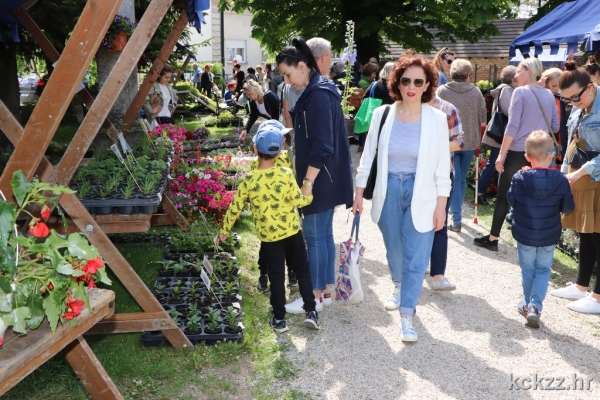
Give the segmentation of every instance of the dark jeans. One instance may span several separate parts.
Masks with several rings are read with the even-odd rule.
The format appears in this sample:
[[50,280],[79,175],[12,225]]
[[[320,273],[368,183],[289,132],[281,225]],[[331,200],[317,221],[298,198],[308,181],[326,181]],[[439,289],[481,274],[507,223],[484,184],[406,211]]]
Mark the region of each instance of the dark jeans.
[[500,174],[499,178],[497,195],[490,234],[499,238],[502,225],[509,210],[509,206],[506,195],[511,183],[512,178],[523,166],[530,165],[525,158],[525,152],[513,151],[509,150],[504,161],[504,172]]
[[156,120],[159,125],[166,124],[174,124],[174,119],[171,117],[156,117]]
[[[448,236],[448,231],[447,227],[448,219],[448,212],[450,204],[449,198],[452,194],[452,190],[448,198],[446,206],[446,218],[444,226],[441,230],[435,232],[433,242],[430,261],[430,276],[432,277],[436,275],[444,275],[445,273],[447,262]],[[452,186],[454,186],[454,177],[452,172],[450,176],[452,182]]]
[[288,253],[293,262],[293,269],[296,274],[298,281],[300,293],[304,302],[305,311],[314,311],[316,304],[312,288],[312,283],[309,268],[305,242],[301,231],[292,236],[275,242],[262,242],[263,254],[268,267],[268,272],[270,284],[270,301],[275,319],[281,320],[285,318],[286,311],[285,308],[286,301],[285,278],[285,260]]
[[478,188],[478,192],[485,195],[493,177],[496,171],[495,167],[495,163],[497,159],[499,152],[500,148],[490,147],[491,151],[490,156],[486,164],[481,172]]
[[[268,275],[268,267],[265,256],[265,252],[263,244],[265,242],[261,242],[261,245],[259,251],[259,256],[258,261],[259,271],[261,275]],[[285,260],[287,267],[288,272],[288,276],[293,272],[292,267],[293,263],[293,259],[290,254],[286,253]]]
[[595,268],[595,275],[596,277],[594,287],[592,288],[594,293],[600,294],[600,233],[579,233],[580,239],[579,253],[580,255],[578,273],[576,283],[581,286],[588,287]]
[[365,132],[358,135],[358,146],[363,147],[364,147],[366,140],[366,138],[368,134],[368,132]]

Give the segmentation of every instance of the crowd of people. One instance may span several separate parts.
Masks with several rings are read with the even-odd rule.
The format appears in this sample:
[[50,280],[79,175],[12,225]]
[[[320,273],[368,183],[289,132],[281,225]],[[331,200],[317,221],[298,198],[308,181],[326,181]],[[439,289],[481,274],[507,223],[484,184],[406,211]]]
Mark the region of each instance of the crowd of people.
[[[500,232],[506,218],[511,224],[522,272],[523,298],[517,302],[517,312],[525,317],[527,326],[538,328],[548,287],[555,246],[564,227],[580,233],[579,265],[576,283],[550,292],[554,296],[574,300],[567,308],[584,313],[600,313],[600,280],[588,292],[592,275],[600,276],[600,198],[597,194],[600,187],[600,100],[597,94],[600,68],[593,58],[582,68],[569,59],[563,68],[544,69],[539,59],[531,57],[501,70],[501,85],[490,92],[494,100],[493,109],[507,121],[500,138],[489,133],[485,99],[474,83],[474,68],[468,60],[455,57],[453,50],[443,47],[431,61],[407,49],[395,63],[373,57],[363,66],[355,65],[349,78],[363,98],[381,99],[382,105],[373,111],[369,130],[360,136],[358,151],[362,153],[353,190],[350,149],[341,102],[347,71],[340,62],[332,63],[331,44],[323,38],[304,39],[297,37],[276,56],[275,62],[244,70],[234,61],[232,79],[228,86],[229,100],[236,102],[243,93],[247,100],[248,119],[240,138],[249,140],[252,126],[262,121],[252,140],[259,160],[255,170],[245,178],[226,217],[218,240],[224,240],[246,198],[250,201],[261,244],[259,290],[270,288],[273,316],[270,323],[277,332],[286,332],[285,313],[304,313],[307,328],[320,329],[318,312],[331,303],[336,267],[336,247],[333,237],[333,218],[335,207],[342,206],[362,215],[365,187],[372,185],[371,218],[382,232],[393,289],[382,307],[401,312],[400,334],[403,341],[417,341],[418,335],[413,322],[427,266],[432,290],[453,290],[457,288],[446,276],[448,230],[460,235],[467,177],[477,149],[484,145],[490,148],[490,158],[481,173],[477,202],[487,204],[486,189],[498,173],[497,188],[490,234],[474,239],[474,246],[497,252]],[[151,116],[166,118],[165,105],[172,95],[161,86],[169,77],[164,70],[144,107]],[[285,304],[285,263],[288,267],[288,286],[299,285],[302,296]],[[194,82],[207,91],[214,86],[208,64]],[[372,165],[377,167],[377,179],[371,183]]]

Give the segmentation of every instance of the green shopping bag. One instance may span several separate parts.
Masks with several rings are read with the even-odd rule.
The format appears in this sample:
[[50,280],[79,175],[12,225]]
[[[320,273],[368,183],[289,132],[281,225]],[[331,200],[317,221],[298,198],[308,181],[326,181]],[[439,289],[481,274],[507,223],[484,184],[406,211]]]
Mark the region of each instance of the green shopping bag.
[[375,87],[376,83],[374,82],[371,87],[370,93],[370,97],[364,98],[360,108],[355,116],[355,124],[354,133],[359,134],[363,133],[368,132],[374,110],[378,107],[382,105],[382,99],[376,98],[373,97]]

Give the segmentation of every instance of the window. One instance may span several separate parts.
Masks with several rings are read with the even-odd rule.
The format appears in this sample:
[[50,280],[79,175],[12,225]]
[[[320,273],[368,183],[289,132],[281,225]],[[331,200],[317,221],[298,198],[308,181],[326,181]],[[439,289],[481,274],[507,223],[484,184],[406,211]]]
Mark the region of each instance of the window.
[[246,41],[235,41],[231,40],[227,42],[227,63],[231,64],[233,59],[236,59],[238,63],[243,64],[241,63],[246,63]]

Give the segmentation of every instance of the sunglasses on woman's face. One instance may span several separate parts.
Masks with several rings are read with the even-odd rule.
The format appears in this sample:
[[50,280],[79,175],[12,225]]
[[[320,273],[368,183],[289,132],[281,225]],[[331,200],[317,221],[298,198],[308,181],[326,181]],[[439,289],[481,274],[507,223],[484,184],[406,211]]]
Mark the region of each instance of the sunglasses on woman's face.
[[453,61],[453,59],[444,59],[444,61],[446,61],[448,65],[451,65]]
[[581,100],[581,96],[585,91],[587,88],[587,84],[586,87],[583,88],[578,95],[576,95],[570,98],[562,97],[561,95],[561,101],[566,103],[568,104],[572,102],[574,102],[575,103],[580,101]]
[[424,79],[416,78],[418,79],[411,80],[411,78],[406,77],[402,77],[400,81],[401,85],[407,87],[412,83],[410,82],[414,82],[415,87],[421,87],[424,85],[425,81]]

